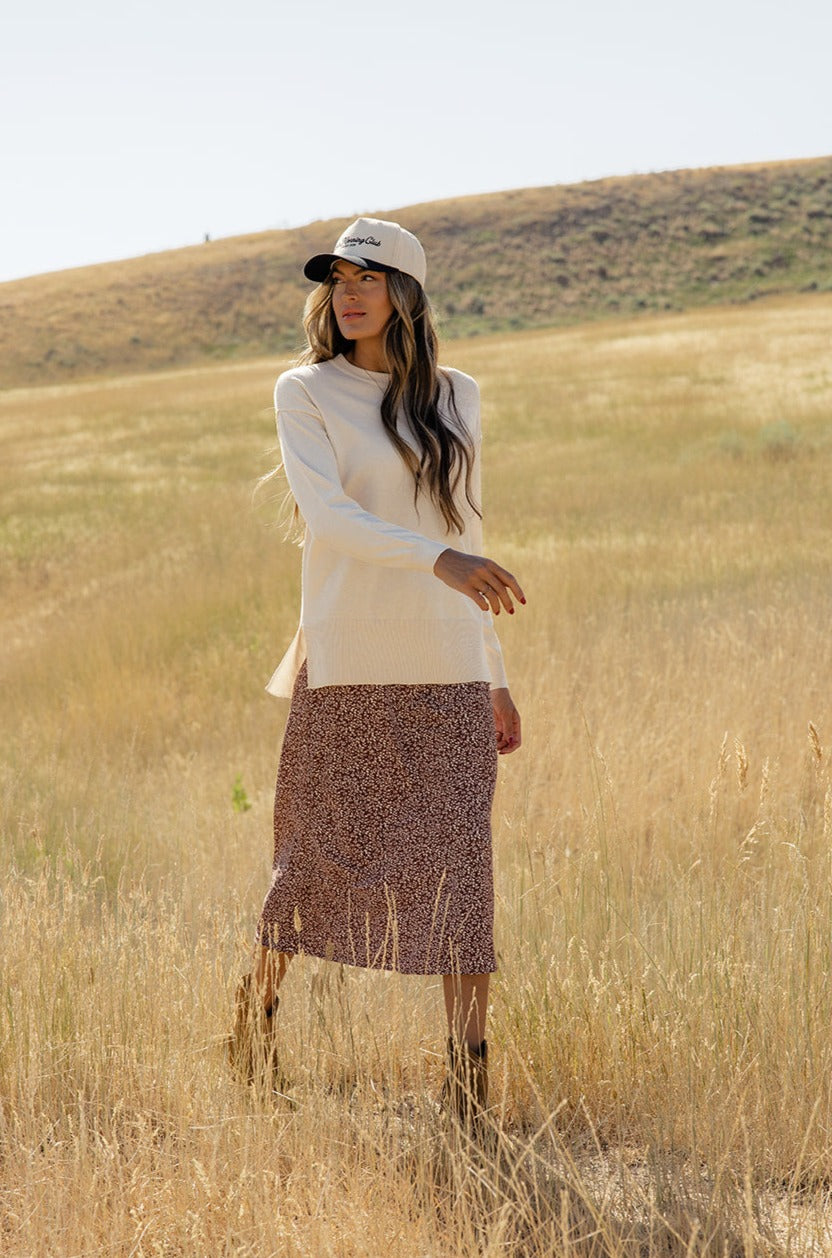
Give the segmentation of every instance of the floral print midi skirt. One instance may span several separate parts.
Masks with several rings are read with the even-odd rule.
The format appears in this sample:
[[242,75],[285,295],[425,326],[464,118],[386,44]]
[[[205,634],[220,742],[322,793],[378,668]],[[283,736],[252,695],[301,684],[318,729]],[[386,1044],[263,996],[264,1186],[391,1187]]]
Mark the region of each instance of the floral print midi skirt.
[[304,665],[295,684],[280,760],[275,797],[273,875],[260,918],[259,937],[262,945],[289,953],[304,953],[348,964],[409,973],[482,973],[494,971],[491,810],[496,774],[496,739],[488,683],[331,686],[309,690]]

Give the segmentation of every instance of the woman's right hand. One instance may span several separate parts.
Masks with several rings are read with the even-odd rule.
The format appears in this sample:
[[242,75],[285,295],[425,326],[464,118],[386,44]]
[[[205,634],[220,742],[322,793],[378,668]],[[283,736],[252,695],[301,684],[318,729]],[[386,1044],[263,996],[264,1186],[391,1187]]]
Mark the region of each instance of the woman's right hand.
[[434,574],[452,588],[470,597],[482,611],[491,610],[494,615],[498,615],[502,605],[511,615],[515,612],[512,594],[524,605],[526,600],[521,587],[513,575],[489,558],[472,555],[447,548],[438,557],[433,566]]

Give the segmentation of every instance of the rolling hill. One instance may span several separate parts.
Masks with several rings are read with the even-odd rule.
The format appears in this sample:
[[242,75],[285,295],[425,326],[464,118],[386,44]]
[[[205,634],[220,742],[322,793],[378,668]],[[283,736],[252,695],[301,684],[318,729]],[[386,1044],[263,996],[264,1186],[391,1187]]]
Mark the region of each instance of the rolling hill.
[[[832,289],[832,156],[818,159],[618,177],[572,185],[523,189],[375,212],[399,220],[422,237],[429,257],[428,285],[446,337],[578,322],[642,311],[666,311],[724,302],[746,302],[768,294]],[[300,312],[308,286],[299,273],[302,258],[330,246],[345,222],[341,219],[232,238],[114,263],[45,274],[0,285],[0,387],[151,370],[212,360],[286,352],[301,343]]]

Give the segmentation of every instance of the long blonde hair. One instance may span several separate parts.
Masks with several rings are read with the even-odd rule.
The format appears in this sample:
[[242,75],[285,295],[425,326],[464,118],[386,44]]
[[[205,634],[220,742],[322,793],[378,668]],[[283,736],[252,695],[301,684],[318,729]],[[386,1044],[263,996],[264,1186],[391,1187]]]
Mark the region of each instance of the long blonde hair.
[[[401,271],[388,271],[387,290],[394,311],[384,330],[383,347],[390,377],[381,405],[381,419],[389,438],[413,475],[415,503],[423,488],[441,514],[449,531],[463,532],[466,523],[455,499],[461,481],[468,506],[479,516],[479,506],[471,496],[471,481],[474,457],[473,441],[457,408],[452,379],[437,366],[438,339],[427,294],[417,280]],[[327,279],[309,294],[303,315],[308,347],[298,360],[302,364],[318,363],[348,352],[353,344],[340,334],[332,307],[332,281]],[[401,410],[418,447],[417,451],[398,434],[397,417]]]

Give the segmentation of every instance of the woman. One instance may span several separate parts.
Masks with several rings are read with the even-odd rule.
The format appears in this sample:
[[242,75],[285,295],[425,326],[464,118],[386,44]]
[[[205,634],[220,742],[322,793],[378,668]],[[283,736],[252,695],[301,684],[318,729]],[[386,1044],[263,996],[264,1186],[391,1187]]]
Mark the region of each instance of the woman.
[[424,290],[425,256],[418,239],[396,223],[362,218],[349,226],[331,253],[311,257],[303,273],[317,283],[304,312],[309,351],[276,382],[275,403],[283,466],[305,529],[300,629],[267,689],[291,700],[276,789],[274,871],[261,916],[256,964],[239,988],[231,1061],[249,1078],[273,1066],[278,990],[291,958],[301,951],[345,963],[409,973],[442,973],[449,1034],[448,1102],[460,1116],[483,1107],[487,1093],[485,1021],[490,973],[495,969],[490,819],[497,753],[508,754],[520,746],[520,720],[507,686],[491,616],[526,601],[514,575],[481,555],[479,398],[472,378],[436,365],[437,340]]

